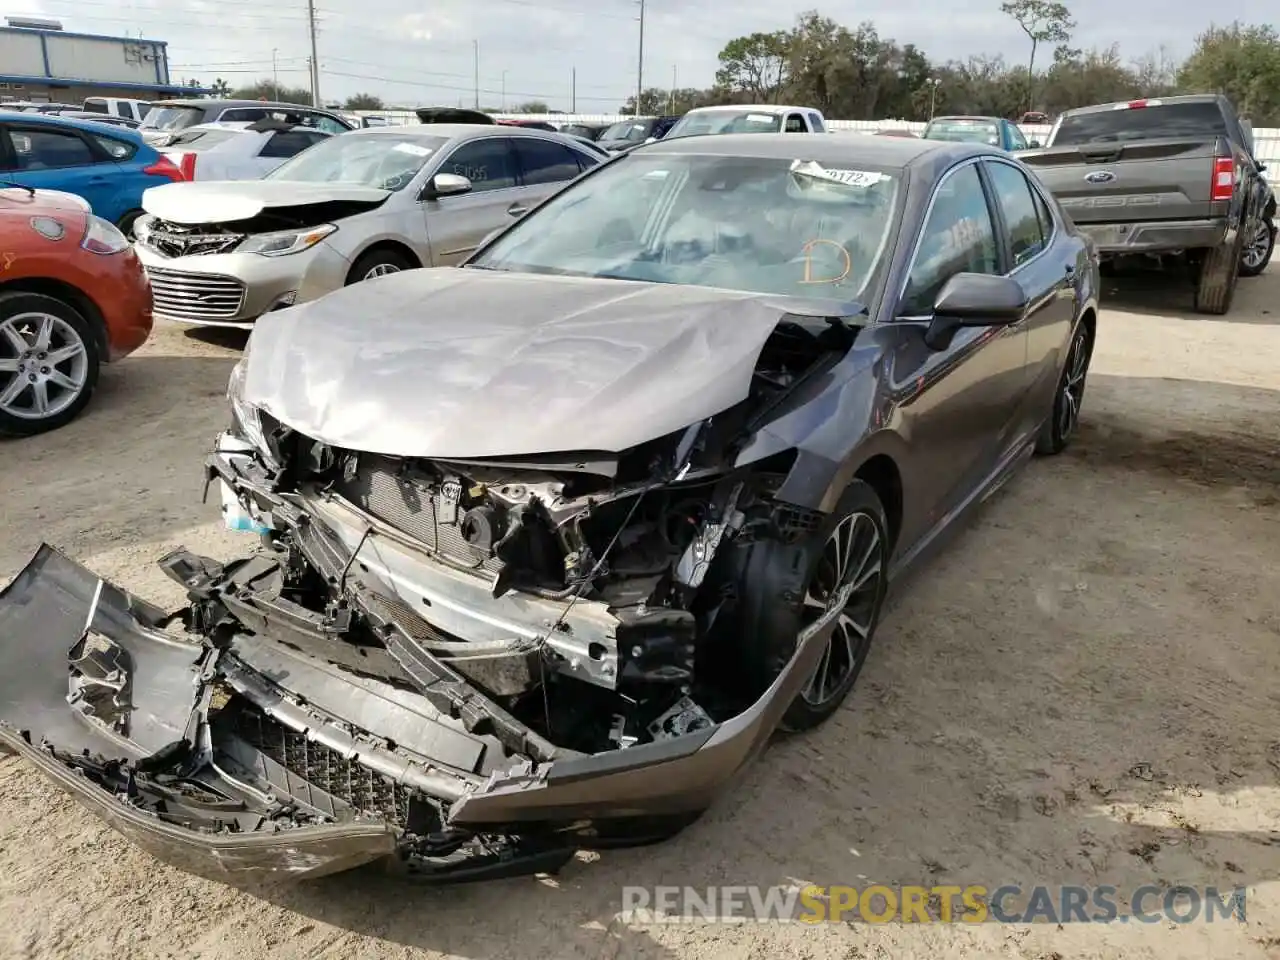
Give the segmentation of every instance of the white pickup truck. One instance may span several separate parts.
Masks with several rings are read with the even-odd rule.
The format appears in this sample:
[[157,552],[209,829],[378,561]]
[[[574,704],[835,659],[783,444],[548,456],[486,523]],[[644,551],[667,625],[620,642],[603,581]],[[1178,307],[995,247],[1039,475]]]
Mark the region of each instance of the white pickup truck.
[[686,113],[668,132],[663,139],[697,135],[745,133],[792,133],[811,134],[828,132],[823,114],[815,108],[783,105],[732,105],[695,108]]

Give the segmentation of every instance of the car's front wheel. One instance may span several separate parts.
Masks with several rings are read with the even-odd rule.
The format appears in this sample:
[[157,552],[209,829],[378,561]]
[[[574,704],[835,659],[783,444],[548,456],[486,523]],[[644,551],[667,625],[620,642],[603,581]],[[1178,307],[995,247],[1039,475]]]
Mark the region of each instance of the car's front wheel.
[[891,541],[883,503],[869,484],[856,479],[846,490],[835,510],[809,533],[790,544],[771,542],[756,545],[748,565],[749,590],[744,598],[743,641],[759,687],[771,681],[794,655],[800,634],[820,619],[834,615],[834,626],[819,661],[798,696],[788,706],[780,725],[793,733],[815,727],[836,712],[855,685],[871,647],[886,590]]
[[100,357],[97,340],[86,318],[69,303],[41,294],[17,291],[0,294],[0,433],[27,437],[61,427],[76,417],[89,401],[98,379]]
[[370,251],[359,258],[353,266],[347,278],[348,285],[377,277],[412,269],[413,265],[404,255],[388,249]]

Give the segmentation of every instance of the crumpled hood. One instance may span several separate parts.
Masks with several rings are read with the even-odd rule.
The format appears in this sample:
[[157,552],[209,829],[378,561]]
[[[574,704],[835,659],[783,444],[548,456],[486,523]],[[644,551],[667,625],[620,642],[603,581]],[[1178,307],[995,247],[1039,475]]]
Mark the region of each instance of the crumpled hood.
[[344,201],[367,202],[372,206],[382,202],[390,195],[389,191],[366,186],[275,180],[249,180],[245,181],[205,181],[170,183],[144,190],[141,201],[144,211],[166,221],[185,224],[224,223],[250,219],[268,208],[282,208]]
[[761,347],[788,310],[775,299],[753,294],[686,286],[498,272],[467,268],[439,268],[408,271],[362,282],[297,307],[269,313],[257,320],[245,364],[244,398],[299,432],[334,446],[394,456],[477,458],[588,450],[616,452],[680,429],[744,400]]

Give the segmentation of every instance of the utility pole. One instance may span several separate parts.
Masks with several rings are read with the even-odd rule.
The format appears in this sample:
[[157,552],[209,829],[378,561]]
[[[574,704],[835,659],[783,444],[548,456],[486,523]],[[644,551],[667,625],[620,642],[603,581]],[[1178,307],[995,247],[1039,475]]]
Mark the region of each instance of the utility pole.
[[278,69],[277,58],[278,50],[274,47],[272,51],[273,89],[273,99],[279,99]]
[[639,0],[640,11],[639,20],[639,40],[637,82],[637,89],[633,115],[638,117],[640,113],[641,99],[643,88],[644,29],[645,13],[645,0]]
[[937,92],[938,87],[942,81],[940,78],[932,78],[928,81],[930,88],[930,97],[929,118],[930,122],[934,118]]
[[319,68],[317,48],[317,29],[314,0],[308,0],[308,17],[311,55],[310,59],[311,89],[313,106],[317,107],[321,106],[319,78]]
[[507,109],[506,82],[507,70],[503,70],[501,77],[501,94],[502,112],[506,113]]
[[474,79],[474,108],[479,111],[480,108],[479,71],[478,48],[478,39],[473,39],[473,57]]
[[675,115],[675,102],[677,82],[677,74],[678,66],[673,63],[672,82],[670,93],[669,114]]
[[571,114],[576,114],[576,67],[571,67]]

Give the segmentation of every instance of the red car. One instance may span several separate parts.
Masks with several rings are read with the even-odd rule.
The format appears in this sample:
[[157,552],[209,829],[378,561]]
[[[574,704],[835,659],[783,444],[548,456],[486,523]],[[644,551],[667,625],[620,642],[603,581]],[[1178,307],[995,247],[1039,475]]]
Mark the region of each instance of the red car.
[[145,343],[153,327],[150,282],[126,237],[111,223],[93,215],[86,201],[67,193],[31,189],[0,180],[0,434],[29,436],[61,427],[77,416],[89,401],[97,382],[100,364],[124,357]]

